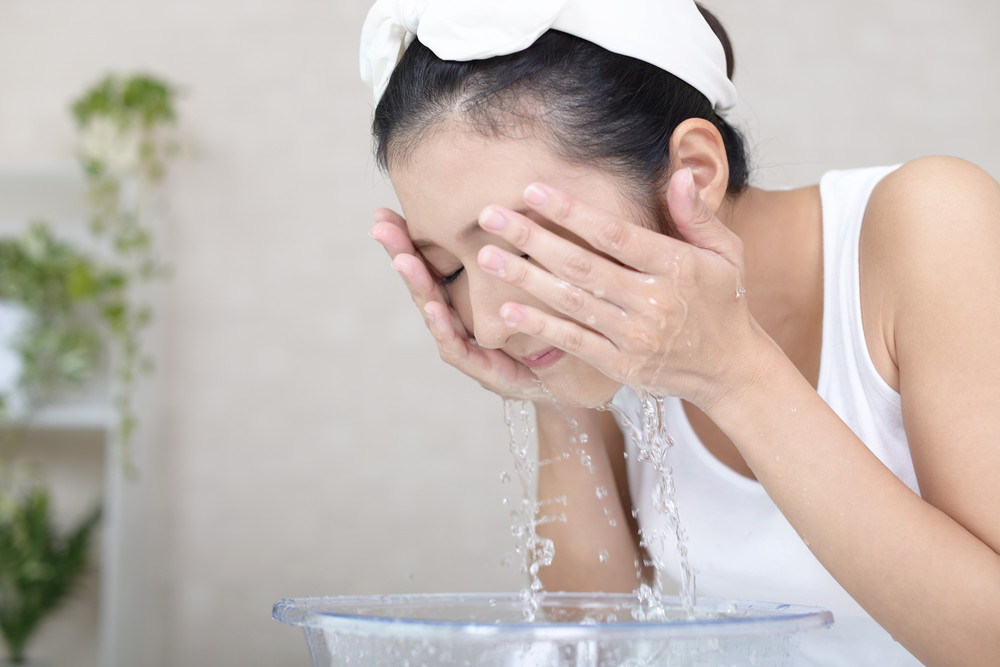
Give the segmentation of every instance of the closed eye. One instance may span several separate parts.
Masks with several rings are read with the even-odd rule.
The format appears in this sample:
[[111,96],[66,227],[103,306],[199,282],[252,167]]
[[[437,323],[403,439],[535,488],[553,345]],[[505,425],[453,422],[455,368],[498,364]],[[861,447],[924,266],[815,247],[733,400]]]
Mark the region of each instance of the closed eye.
[[464,267],[459,267],[457,270],[450,274],[439,279],[438,284],[442,286],[447,286],[454,282],[460,275],[464,271]]
[[[442,277],[438,280],[438,284],[445,287],[451,284],[457,280],[464,270],[464,267],[459,267],[456,271],[446,276]],[[530,256],[526,253],[523,253],[519,256],[523,259],[529,260]]]

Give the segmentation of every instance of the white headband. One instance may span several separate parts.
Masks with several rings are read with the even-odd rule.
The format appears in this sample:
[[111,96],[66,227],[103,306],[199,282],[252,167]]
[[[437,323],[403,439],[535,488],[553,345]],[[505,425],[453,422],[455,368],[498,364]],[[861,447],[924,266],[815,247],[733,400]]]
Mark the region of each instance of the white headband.
[[687,82],[707,97],[717,112],[723,113],[735,105],[738,93],[726,74],[726,60],[722,45],[692,0],[377,0],[367,16],[361,35],[361,78],[373,88],[375,104],[379,101],[403,52],[417,36],[440,59],[462,61],[483,59],[523,51],[549,29],[559,30],[587,40],[615,53],[636,58],[657,66]]

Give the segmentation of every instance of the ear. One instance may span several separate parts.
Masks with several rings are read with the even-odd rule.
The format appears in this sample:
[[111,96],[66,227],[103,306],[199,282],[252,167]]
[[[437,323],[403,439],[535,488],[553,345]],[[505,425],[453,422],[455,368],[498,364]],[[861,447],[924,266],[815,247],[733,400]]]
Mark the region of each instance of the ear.
[[[717,128],[708,120],[697,118],[684,120],[674,131],[670,140],[671,161],[670,172],[671,178],[677,170],[688,168],[692,171],[696,188],[702,201],[714,212],[718,212],[725,197],[728,187],[729,173],[728,158],[722,137]],[[664,185],[664,197],[666,192]]]

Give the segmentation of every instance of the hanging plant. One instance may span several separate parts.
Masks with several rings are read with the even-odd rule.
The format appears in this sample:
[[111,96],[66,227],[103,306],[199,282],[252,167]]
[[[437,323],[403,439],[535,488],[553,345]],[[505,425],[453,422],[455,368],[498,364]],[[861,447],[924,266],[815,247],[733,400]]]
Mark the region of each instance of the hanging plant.
[[87,91],[71,107],[80,135],[80,160],[86,174],[91,232],[110,247],[112,265],[128,286],[127,297],[107,319],[114,345],[113,370],[118,438],[123,449],[123,459],[129,467],[132,460],[128,451],[137,425],[132,400],[134,386],[139,376],[152,370],[152,359],[143,348],[141,335],[152,319],[152,308],[144,297],[142,285],[168,276],[167,267],[158,259],[153,221],[157,213],[156,186],[165,176],[168,160],[176,151],[168,130],[176,123],[175,103],[177,89],[150,75],[117,76],[109,75]]
[[[25,307],[27,324],[14,341],[21,363],[19,388],[28,398],[29,409],[58,395],[64,388],[81,384],[100,368],[110,368],[116,424],[114,430],[125,472],[135,473],[131,448],[137,422],[132,399],[138,378],[153,369],[152,358],[143,346],[143,334],[153,317],[147,286],[169,274],[157,253],[154,222],[162,204],[157,188],[175,151],[170,132],[176,120],[175,104],[176,88],[150,75],[107,76],[89,89],[70,107],[79,132],[79,159],[85,175],[89,229],[97,242],[93,258],[56,239],[45,222],[35,222],[21,236],[0,240],[0,300]],[[0,417],[4,411],[5,398],[0,387]],[[109,364],[101,355],[108,350]]]

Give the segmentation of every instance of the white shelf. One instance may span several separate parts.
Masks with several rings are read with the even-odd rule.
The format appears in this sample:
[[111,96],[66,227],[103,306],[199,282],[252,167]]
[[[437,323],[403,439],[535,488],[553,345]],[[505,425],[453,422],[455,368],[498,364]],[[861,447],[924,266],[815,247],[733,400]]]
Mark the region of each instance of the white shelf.
[[88,397],[75,402],[59,403],[40,408],[33,416],[28,426],[31,428],[69,430],[107,430],[113,419],[113,411],[109,404]]
[[43,218],[57,224],[81,222],[86,210],[86,184],[81,166],[73,162],[29,166],[0,165],[0,228],[14,227],[36,218]]

